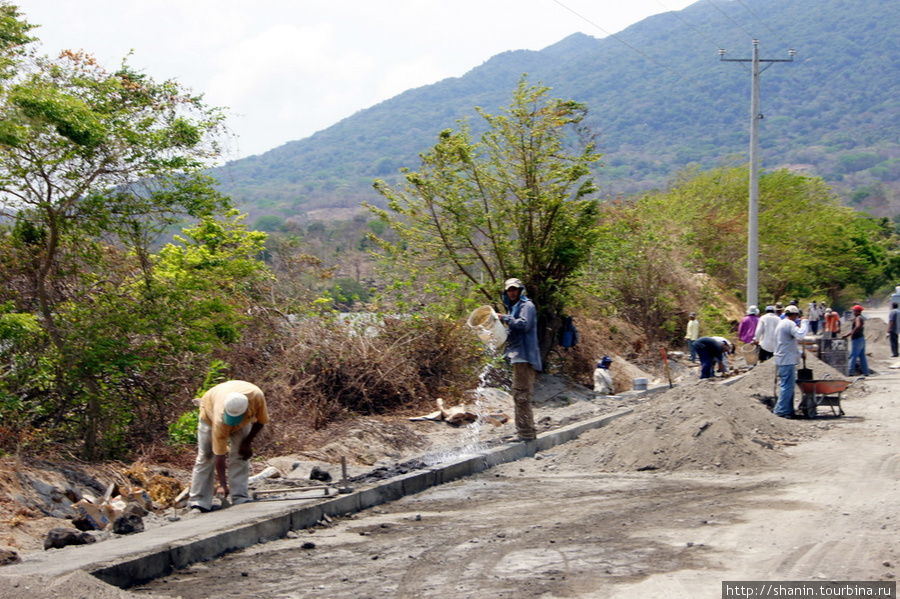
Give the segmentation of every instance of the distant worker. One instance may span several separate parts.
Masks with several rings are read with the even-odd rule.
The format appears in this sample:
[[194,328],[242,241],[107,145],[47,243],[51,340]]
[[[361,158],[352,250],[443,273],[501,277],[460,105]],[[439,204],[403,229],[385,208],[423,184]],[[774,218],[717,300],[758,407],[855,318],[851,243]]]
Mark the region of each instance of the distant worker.
[[[209,512],[212,508],[214,495],[221,495],[235,505],[250,501],[249,490],[250,459],[253,455],[251,444],[263,427],[269,421],[264,393],[257,386],[240,380],[231,380],[212,387],[198,400],[200,408],[198,428],[198,452],[193,469],[189,500],[192,511]],[[218,477],[219,486],[215,487],[215,477]]]
[[751,344],[753,341],[759,319],[759,310],[756,305],[751,305],[748,310],[747,313],[741,321],[738,328],[738,337],[741,342],[745,344]]
[[859,372],[864,376],[869,376],[870,372],[868,367],[866,353],[866,342],[864,334],[864,319],[861,314],[864,308],[858,304],[853,306],[852,310],[854,315],[852,324],[851,331],[843,336],[845,339],[849,337],[851,346],[847,369],[847,376],[853,375],[858,360],[859,366]]
[[517,278],[512,278],[505,281],[502,299],[508,313],[499,315],[500,320],[507,324],[509,328],[505,356],[510,360],[513,372],[512,386],[517,433],[520,440],[527,441],[536,439],[532,405],[533,387],[536,375],[542,368],[538,339],[537,316],[536,308],[532,301],[526,296],[524,284]]
[[900,357],[898,354],[898,334],[900,334],[900,310],[897,302],[892,302],[890,311],[888,317],[888,334],[891,350],[891,357]]
[[609,356],[603,356],[596,366],[594,373],[594,392],[603,395],[614,395],[614,386],[609,367],[612,361]]
[[723,364],[725,368],[724,373],[728,373],[729,369],[727,359],[727,355],[736,353],[736,346],[734,343],[723,337],[717,336],[712,336],[712,338],[718,341],[723,349]]
[[693,348],[701,363],[700,379],[713,378],[716,367],[722,374],[727,374],[728,370],[724,355],[730,350],[730,344],[724,338],[704,337],[700,337],[693,344]]
[[782,320],[775,314],[775,305],[768,305],[764,315],[759,319],[754,337],[754,342],[759,346],[759,361],[763,362],[773,356],[776,348],[776,341],[775,332],[778,325]]
[[813,335],[817,335],[819,331],[819,323],[823,315],[823,311],[820,305],[814,300],[808,307],[807,317],[809,322],[810,332]]
[[841,331],[841,320],[838,312],[828,307],[825,312],[825,337],[833,339],[838,337]]
[[777,303],[774,305],[776,317],[777,315],[779,319],[784,319],[784,309],[783,305],[779,302],[776,302]]
[[800,360],[800,354],[798,341],[804,338],[808,330],[808,320],[803,318],[798,326],[797,321],[800,315],[799,307],[790,305],[785,308],[785,317],[780,322],[776,330],[776,348],[774,357],[780,384],[777,402],[773,411],[776,416],[787,418],[794,418],[794,403],[796,379],[796,367]]
[[689,315],[689,319],[687,325],[685,338],[690,356],[690,360],[692,363],[696,362],[697,356],[693,344],[699,337],[699,323],[696,317],[696,313],[692,312]]

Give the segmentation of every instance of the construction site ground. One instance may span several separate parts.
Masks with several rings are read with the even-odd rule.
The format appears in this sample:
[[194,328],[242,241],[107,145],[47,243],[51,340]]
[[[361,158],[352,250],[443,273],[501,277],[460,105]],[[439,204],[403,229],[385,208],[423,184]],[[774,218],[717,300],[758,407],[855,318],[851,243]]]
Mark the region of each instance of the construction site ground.
[[[596,398],[587,390],[545,378],[541,383],[536,415],[544,429],[627,407],[633,411],[564,445],[361,512],[332,519],[273,541],[192,566],[126,591],[111,587],[81,572],[54,579],[0,576],[0,597],[267,597],[379,598],[383,597],[720,597],[722,580],[893,581],[900,545],[896,508],[900,463],[895,444],[900,432],[900,373],[890,356],[883,326],[873,319],[868,328],[870,365],[878,374],[853,383],[841,397],[845,416],[835,417],[823,406],[819,418],[790,420],[774,417],[762,401],[773,396],[775,369],[770,360],[736,378],[699,381],[694,370],[676,369],[676,385],[651,394]],[[433,456],[462,446],[498,442],[513,434],[511,425],[459,428],[428,421],[409,424],[424,439],[418,447],[379,445],[367,427],[356,436],[384,465],[407,459],[416,451]],[[816,377],[847,378],[811,354],[807,363]],[[498,405],[484,405],[486,412],[497,413]],[[484,402],[505,401],[500,393]],[[54,551],[65,561],[68,548]],[[367,469],[354,463],[353,475]],[[283,460],[297,466],[297,455]],[[220,517],[215,511],[199,518]]]

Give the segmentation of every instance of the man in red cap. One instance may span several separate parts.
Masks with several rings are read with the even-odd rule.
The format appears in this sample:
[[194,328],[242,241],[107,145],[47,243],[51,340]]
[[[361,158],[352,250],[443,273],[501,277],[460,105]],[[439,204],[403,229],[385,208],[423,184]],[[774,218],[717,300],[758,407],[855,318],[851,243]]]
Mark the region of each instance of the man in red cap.
[[844,335],[843,338],[850,337],[851,349],[847,370],[847,376],[852,375],[858,359],[860,373],[865,376],[869,376],[870,372],[868,367],[866,353],[866,346],[864,332],[864,320],[861,314],[864,309],[861,305],[857,304],[852,307],[854,315],[853,323],[850,332]]

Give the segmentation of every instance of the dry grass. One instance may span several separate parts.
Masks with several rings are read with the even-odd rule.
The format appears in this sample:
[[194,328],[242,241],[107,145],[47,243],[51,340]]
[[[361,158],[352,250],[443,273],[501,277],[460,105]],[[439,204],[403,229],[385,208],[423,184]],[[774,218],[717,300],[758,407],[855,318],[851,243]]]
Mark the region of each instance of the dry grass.
[[443,397],[452,402],[461,397],[462,391],[477,385],[483,350],[475,337],[458,322],[439,318],[418,317],[401,319],[393,318],[354,324],[338,321],[315,320],[306,322],[292,330],[290,346],[269,362],[269,367],[258,383],[266,392],[272,426],[264,441],[263,450],[272,445],[281,453],[301,451],[323,441],[324,429],[354,415],[379,415],[403,413],[432,407],[435,397]]

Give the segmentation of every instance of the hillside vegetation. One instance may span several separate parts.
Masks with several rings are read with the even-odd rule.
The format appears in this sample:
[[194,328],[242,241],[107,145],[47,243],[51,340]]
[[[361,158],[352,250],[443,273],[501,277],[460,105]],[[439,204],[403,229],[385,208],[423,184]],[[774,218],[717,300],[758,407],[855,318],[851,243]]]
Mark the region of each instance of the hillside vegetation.
[[898,40],[900,5],[872,0],[749,0],[741,2],[699,2],[681,11],[656,15],[602,40],[577,33],[541,51],[512,50],[493,57],[464,75],[412,90],[360,112],[312,136],[283,145],[264,154],[228,163],[214,172],[222,186],[253,219],[266,214],[289,218],[321,218],[323,208],[355,209],[362,200],[381,201],[371,187],[373,179],[392,179],[400,167],[416,167],[419,153],[432,146],[442,128],[459,128],[458,119],[474,117],[476,105],[492,112],[504,103],[524,72],[531,81],[551,87],[554,96],[584,103],[590,111],[584,123],[600,134],[598,150],[606,155],[594,174],[603,193],[611,197],[660,187],[685,166],[715,167],[735,155],[747,157],[749,141],[750,66],[746,63],[719,62],[720,48],[732,59],[750,59],[753,39],[759,39],[761,59],[789,59],[788,48],[797,50],[794,62],[773,64],[761,75],[762,119],[759,126],[763,166],[766,170],[787,167],[822,178],[836,188],[845,204],[881,216],[893,217],[900,197],[900,88]]
[[[380,180],[385,206],[337,223],[289,222],[282,217],[247,220],[204,174],[216,156],[222,114],[175,83],[155,81],[127,63],[110,73],[84,52],[65,52],[55,60],[36,53],[29,25],[12,5],[0,0],[0,271],[5,283],[0,289],[0,454],[185,460],[198,418],[191,400],[222,379],[250,379],[265,389],[274,423],[259,449],[287,454],[302,450],[358,416],[395,416],[433,405],[435,397],[460,402],[477,383],[508,384],[508,364],[478,341],[464,321],[474,307],[495,301],[505,278],[520,277],[539,308],[547,370],[562,371],[583,382],[604,353],[658,365],[660,347],[682,347],[685,313],[698,311],[705,334],[729,334],[742,313],[748,170],[742,164],[684,168],[666,189],[626,200],[600,201],[592,175],[598,148],[585,125],[591,109],[519,74],[499,110],[475,109],[470,128],[437,131],[400,182]],[[900,272],[900,245],[894,224],[841,205],[821,178],[773,168],[760,176],[760,297],[766,301],[818,299],[838,308],[892,288]],[[574,349],[553,352],[558,324],[574,314],[583,340]],[[334,192],[354,208],[350,184]]]

